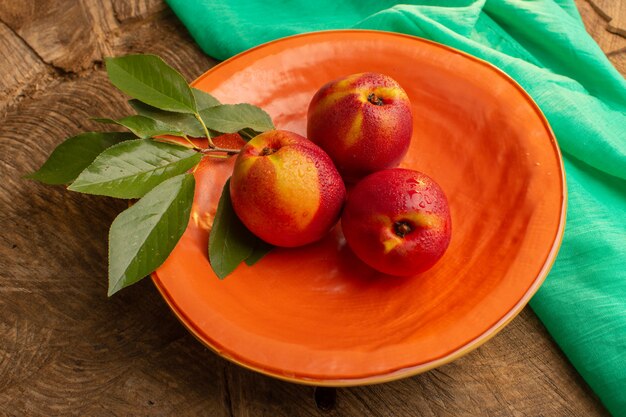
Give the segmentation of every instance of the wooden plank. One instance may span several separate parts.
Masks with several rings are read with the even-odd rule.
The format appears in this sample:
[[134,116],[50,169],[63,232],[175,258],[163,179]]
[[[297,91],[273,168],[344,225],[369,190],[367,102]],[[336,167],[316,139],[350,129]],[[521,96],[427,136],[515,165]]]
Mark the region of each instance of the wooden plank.
[[123,0],[113,0],[113,6],[116,18],[120,23],[124,23],[130,20],[134,19],[134,20],[143,18],[149,16],[166,9],[167,7],[166,3],[162,0],[137,0],[133,1]]
[[[175,415],[179,409],[182,415],[226,415],[224,372],[225,362],[202,346],[182,328],[148,280],[111,299],[106,298],[106,243],[108,228],[115,215],[126,207],[123,201],[67,193],[62,187],[48,187],[21,179],[21,175],[39,166],[54,147],[66,136],[98,127],[87,118],[99,115],[121,116],[127,112],[126,98],[109,84],[101,64],[71,76],[54,71],[52,80],[25,79],[19,83],[36,85],[38,90],[9,107],[0,121],[0,167],[4,184],[0,192],[0,222],[4,230],[0,238],[0,414],[32,416],[47,415]],[[196,75],[211,65],[171,16],[161,16],[163,23],[146,25],[141,34],[144,43],[134,44],[130,33],[113,45],[122,53],[154,43],[164,45],[172,41],[185,45],[175,66],[185,60],[184,72]]]
[[626,0],[586,0],[589,4],[600,17],[606,21],[605,29],[612,33],[626,37]]
[[48,68],[16,33],[4,23],[0,22],[0,64],[0,68],[2,71],[2,77],[0,77],[0,93],[4,100],[0,100],[0,111],[11,103],[19,100],[22,95],[26,93],[27,87],[37,79],[46,78],[50,81],[50,72]]
[[37,0],[37,2],[10,1],[0,2],[0,19],[17,33],[44,62],[49,64],[64,72],[78,72],[89,68],[104,55],[110,55],[106,34],[111,32],[117,28],[111,3],[106,1],[92,0],[71,1],[63,2],[62,6],[56,0]]
[[626,74],[626,38],[618,35],[607,30],[608,22],[613,18],[610,16],[617,16],[619,10],[626,10],[626,0],[576,0],[576,4],[581,14],[587,30],[601,48],[607,55],[610,61],[621,74]]
[[[0,223],[0,335],[0,414],[23,416],[51,415],[252,416],[447,416],[470,415],[517,416],[607,415],[598,400],[560,352],[534,314],[528,308],[494,339],[465,357],[426,374],[387,384],[338,390],[335,407],[321,413],[313,399],[313,388],[275,380],[233,365],[204,348],[177,321],[148,280],[106,299],[106,237],[111,220],[126,206],[122,201],[68,193],[61,187],[49,187],[21,179],[21,175],[38,167],[63,137],[99,127],[87,119],[92,116],[123,116],[128,110],[125,97],[108,83],[101,64],[102,56],[149,52],[161,55],[191,80],[216,63],[202,54],[170,11],[156,0],[73,0],[60,6],[52,0],[32,2],[0,2],[0,58],[1,81],[0,114],[0,172],[2,176]],[[583,0],[582,14],[588,29],[608,49],[621,45],[598,29],[603,19]],[[610,58],[625,56],[619,51]]]

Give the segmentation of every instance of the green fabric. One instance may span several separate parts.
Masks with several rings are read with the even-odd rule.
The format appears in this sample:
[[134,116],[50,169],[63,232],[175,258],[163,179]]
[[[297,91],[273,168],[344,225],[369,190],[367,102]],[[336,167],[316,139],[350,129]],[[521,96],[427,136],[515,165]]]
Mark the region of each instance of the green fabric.
[[533,308],[571,361],[615,416],[626,416],[626,83],[585,30],[575,5],[569,0],[515,1],[511,0],[443,1],[411,1],[396,5],[391,0],[256,0],[166,0],[207,54],[218,59],[224,59],[266,41],[302,32],[339,28],[365,28],[399,32],[423,37],[457,48],[493,63],[518,81],[538,103],[552,125],[564,156],[569,194],[568,217],[564,240],[557,260],[546,282],[531,302]]

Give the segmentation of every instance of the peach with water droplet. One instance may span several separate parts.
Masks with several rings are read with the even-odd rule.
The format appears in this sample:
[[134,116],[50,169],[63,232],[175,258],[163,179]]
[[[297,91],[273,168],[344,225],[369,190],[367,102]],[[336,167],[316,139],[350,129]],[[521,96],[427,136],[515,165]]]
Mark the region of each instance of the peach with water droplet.
[[379,73],[368,72],[351,75],[329,82],[319,89],[309,104],[307,122],[307,134],[309,139],[317,144],[327,152],[346,181],[355,181],[364,176],[379,170],[397,166],[408,150],[412,132],[412,118],[410,101],[404,89],[391,77]]
[[418,171],[397,168],[379,171],[362,179],[349,193],[341,219],[342,229],[348,245],[360,259],[371,267],[386,274],[404,276],[420,273],[430,268],[442,257],[450,242],[451,236],[451,220],[449,207],[446,196],[441,188],[432,178]]
[[267,242],[280,247],[292,247],[304,245],[320,239],[334,226],[338,219],[345,199],[346,191],[343,181],[328,155],[319,147],[305,138],[293,132],[278,130],[271,130],[255,137],[242,148],[236,160],[230,184],[230,191],[233,207],[238,217],[251,232]]

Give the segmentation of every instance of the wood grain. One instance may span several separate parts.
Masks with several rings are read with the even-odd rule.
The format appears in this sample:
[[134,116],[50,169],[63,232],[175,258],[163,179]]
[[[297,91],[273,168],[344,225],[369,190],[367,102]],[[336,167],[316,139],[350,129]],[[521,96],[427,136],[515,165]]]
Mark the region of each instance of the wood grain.
[[[387,384],[338,390],[334,407],[324,412],[316,407],[313,388],[274,380],[231,364],[205,348],[180,326],[148,279],[110,298],[106,298],[106,237],[111,220],[124,208],[124,202],[65,192],[62,187],[49,187],[21,179],[21,175],[36,169],[63,138],[98,126],[87,118],[94,116],[123,116],[128,110],[125,97],[108,84],[102,66],[102,56],[139,52],[158,53],[191,80],[216,63],[201,53],[173,14],[158,0],[74,0],[61,3],[52,0],[0,1],[0,8],[0,171],[3,181],[0,190],[0,383],[0,416],[86,415],[91,416],[149,415],[154,416],[451,416],[474,415],[505,416],[607,416],[601,404],[559,350],[531,310],[527,309],[493,340],[463,358],[426,374]],[[622,72],[626,71],[624,45],[604,28],[606,21],[585,1],[577,2],[588,29]]]
[[577,0],[576,4],[582,16],[587,30],[607,56],[614,66],[622,75],[626,74],[626,31],[623,36],[619,36],[609,30],[610,22],[616,23],[611,16],[617,16],[621,13],[626,13],[626,0]]
[[0,101],[0,109],[4,108],[18,97],[22,96],[29,87],[34,84],[36,79],[42,77],[50,78],[51,72],[47,66],[42,62],[33,50],[24,42],[20,36],[4,23],[0,22],[0,61],[2,65],[3,74],[0,78],[0,92],[4,99]]
[[134,1],[120,0],[113,0],[113,6],[116,19],[121,23],[125,23],[132,19],[135,20],[147,17],[158,11],[165,10],[167,6],[162,0],[138,0]]
[[591,7],[593,7],[600,17],[606,21],[605,27],[607,31],[626,37],[626,2],[623,0],[587,0]]

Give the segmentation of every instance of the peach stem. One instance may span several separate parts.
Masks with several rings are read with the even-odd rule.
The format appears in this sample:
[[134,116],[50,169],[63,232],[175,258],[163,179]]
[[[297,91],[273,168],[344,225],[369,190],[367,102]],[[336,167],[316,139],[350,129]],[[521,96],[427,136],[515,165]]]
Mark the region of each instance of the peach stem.
[[378,97],[375,93],[371,93],[367,98],[369,102],[373,104],[378,106],[382,106],[384,103],[382,99],[383,98]]
[[400,237],[404,237],[404,236],[412,231],[412,228],[408,223],[401,221],[394,223],[394,231],[396,235]]

